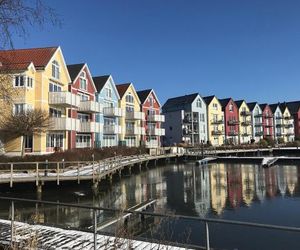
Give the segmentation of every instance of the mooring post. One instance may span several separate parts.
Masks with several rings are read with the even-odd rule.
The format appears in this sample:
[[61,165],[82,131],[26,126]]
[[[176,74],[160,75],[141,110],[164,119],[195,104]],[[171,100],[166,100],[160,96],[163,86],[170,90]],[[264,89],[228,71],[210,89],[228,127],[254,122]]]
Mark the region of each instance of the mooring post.
[[57,171],[56,169],[57,175],[57,185],[60,185],[59,173],[60,169],[59,167],[60,163],[58,161],[57,164]]
[[39,163],[36,163],[36,186],[40,185],[39,184]]
[[139,172],[141,172],[142,166],[141,162],[140,164],[139,162]]
[[10,166],[10,188],[14,187],[13,186],[13,163],[11,163]]
[[205,226],[206,240],[206,250],[210,250],[210,244],[209,229],[208,224],[209,223],[205,222]]
[[14,223],[15,215],[14,211],[15,213],[14,208],[14,201],[12,201],[11,204],[11,239],[9,240],[11,240],[10,244],[11,242],[10,246],[11,244],[11,249],[14,249],[13,245],[14,233]]
[[93,229],[94,233],[93,231],[94,235],[94,249],[96,250],[97,248],[97,212],[94,208],[93,210],[93,227],[94,231]]
[[80,171],[78,166],[77,168],[77,181],[79,185],[80,183]]

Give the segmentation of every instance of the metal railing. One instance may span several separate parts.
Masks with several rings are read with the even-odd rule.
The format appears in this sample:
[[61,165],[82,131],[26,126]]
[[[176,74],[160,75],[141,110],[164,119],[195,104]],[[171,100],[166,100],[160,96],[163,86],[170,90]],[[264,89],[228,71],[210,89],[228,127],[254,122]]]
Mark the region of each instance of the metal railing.
[[[152,212],[138,211],[129,209],[123,210],[103,207],[99,207],[83,205],[57,202],[18,198],[0,196],[0,200],[10,201],[11,205],[10,210],[11,232],[11,246],[13,246],[14,235],[15,231],[14,229],[15,217],[15,202],[22,202],[38,204],[47,205],[59,206],[66,207],[84,209],[88,209],[93,211],[93,241],[94,249],[97,249],[97,238],[98,234],[97,221],[97,212],[101,211],[112,212],[116,214],[126,214],[137,215],[143,217],[147,216],[154,217],[172,219],[179,219],[196,221],[204,223],[205,241],[205,249],[209,250],[211,249],[210,232],[209,226],[212,224],[218,224],[248,227],[259,229],[278,230],[276,231],[295,232],[300,233],[300,228],[295,227],[274,225],[268,224],[249,222],[237,221],[222,219],[204,218],[192,216],[180,215],[157,213]],[[185,247],[201,247],[197,246],[185,244],[180,244],[181,246],[185,245]],[[176,245],[176,243],[169,242],[173,245]]]

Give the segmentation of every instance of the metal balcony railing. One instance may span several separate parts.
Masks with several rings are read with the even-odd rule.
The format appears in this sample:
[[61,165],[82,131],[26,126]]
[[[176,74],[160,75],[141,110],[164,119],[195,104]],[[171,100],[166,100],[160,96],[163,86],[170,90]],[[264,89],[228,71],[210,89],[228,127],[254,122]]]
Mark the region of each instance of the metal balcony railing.
[[90,101],[80,101],[79,110],[79,111],[83,112],[94,113],[100,113],[101,111],[101,107],[102,105],[98,102],[92,101],[88,100]]
[[80,104],[80,97],[77,95],[70,92],[65,91],[63,92],[49,92],[49,105],[53,105],[67,107],[78,107]]
[[147,117],[147,121],[156,122],[165,122],[165,116],[163,115],[148,115]]
[[115,107],[104,107],[103,110],[103,115],[109,117],[119,117],[124,116],[124,111],[123,113],[122,109]]

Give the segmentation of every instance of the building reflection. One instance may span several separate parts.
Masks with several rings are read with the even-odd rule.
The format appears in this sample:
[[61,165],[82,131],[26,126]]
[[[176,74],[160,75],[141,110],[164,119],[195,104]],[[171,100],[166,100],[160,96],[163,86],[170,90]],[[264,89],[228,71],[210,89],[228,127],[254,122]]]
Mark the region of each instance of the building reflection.
[[236,208],[240,206],[242,201],[242,178],[241,169],[239,165],[233,164],[229,164],[227,167],[227,178],[228,194],[229,204],[231,208]]

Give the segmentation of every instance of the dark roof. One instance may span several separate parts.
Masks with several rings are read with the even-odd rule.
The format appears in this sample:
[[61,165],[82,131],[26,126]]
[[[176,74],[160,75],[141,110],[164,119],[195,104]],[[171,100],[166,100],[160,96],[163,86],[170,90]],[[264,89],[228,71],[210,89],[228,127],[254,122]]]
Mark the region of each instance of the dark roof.
[[116,87],[120,96],[120,98],[122,98],[127,90],[131,83],[126,83],[122,84],[116,85]]
[[186,104],[191,104],[195,99],[198,95],[198,93],[195,93],[187,95],[171,98],[169,98],[163,106],[162,108],[164,109],[172,107],[171,108],[182,106]]
[[256,106],[257,102],[250,102],[252,103],[247,103],[248,106],[250,111],[253,111],[254,107]]
[[259,105],[263,112],[264,110],[268,104],[264,103],[265,104],[259,104]]
[[221,102],[222,109],[225,109],[226,105],[227,106],[231,99],[232,101],[232,98],[231,98],[227,98],[223,99],[219,99],[220,104]]
[[2,65],[0,69],[9,70],[26,70],[29,65],[32,62],[36,68],[44,68],[48,63],[57,49],[59,48],[57,47],[46,47],[44,48],[38,48],[22,49],[8,50],[4,50],[0,51],[0,61]]
[[142,104],[145,102],[149,94],[151,93],[152,89],[147,89],[145,90],[137,91],[138,96]]
[[236,103],[236,104],[238,108],[240,108],[242,104],[245,100],[239,100],[234,102]]
[[79,63],[81,64],[77,64],[67,65],[67,68],[72,81],[76,80],[75,79],[78,75],[80,71],[81,71],[85,64],[83,63]]
[[93,77],[93,80],[97,90],[97,92],[100,92],[106,83],[110,76],[111,75],[106,75],[102,76],[99,76]]
[[207,105],[209,105],[215,96],[216,95],[211,95],[213,96],[209,96],[203,97],[203,99]]
[[300,101],[295,101],[291,102],[287,102],[285,103],[287,107],[288,107],[291,114],[294,114],[298,112],[300,108]]
[[279,103],[275,103],[277,104],[270,104],[269,106],[273,114],[274,113],[275,113],[276,110],[279,105]]
[[[284,113],[286,108],[287,108],[287,106],[285,102],[284,103],[280,103],[279,106],[280,108],[282,113]],[[288,109],[289,109],[289,108],[288,107]]]

